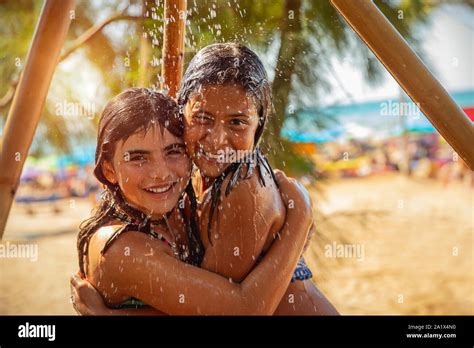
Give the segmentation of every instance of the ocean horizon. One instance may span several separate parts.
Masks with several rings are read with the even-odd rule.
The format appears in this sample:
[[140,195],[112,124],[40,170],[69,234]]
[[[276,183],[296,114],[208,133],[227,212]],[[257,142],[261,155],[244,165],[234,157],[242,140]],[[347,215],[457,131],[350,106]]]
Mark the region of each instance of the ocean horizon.
[[[295,142],[309,142],[322,143],[336,140],[342,137],[365,138],[373,136],[383,137],[400,135],[405,129],[414,132],[437,132],[430,122],[413,101],[404,94],[403,98],[393,98],[382,100],[336,105],[328,107],[316,108],[311,107],[299,110],[289,117],[285,122],[282,132],[283,137]],[[461,108],[474,107],[474,89],[449,93]]]

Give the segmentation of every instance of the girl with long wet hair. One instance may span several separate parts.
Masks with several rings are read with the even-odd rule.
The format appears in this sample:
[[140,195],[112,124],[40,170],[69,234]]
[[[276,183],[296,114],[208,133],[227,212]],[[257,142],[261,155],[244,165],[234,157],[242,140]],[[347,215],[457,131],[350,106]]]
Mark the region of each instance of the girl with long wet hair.
[[[173,210],[160,207],[155,207],[156,211],[146,208],[147,195],[154,194],[144,187],[140,197],[134,191],[128,198],[123,195],[129,191],[121,189],[118,180],[107,178],[110,172],[116,145],[119,141],[123,142],[136,133],[146,133],[158,126],[162,137],[165,130],[178,139],[183,137],[183,124],[177,112],[177,106],[173,100],[149,89],[131,88],[120,94],[109,102],[102,114],[100,121],[95,159],[96,165],[94,173],[99,182],[103,184],[105,189],[95,214],[81,225],[78,241],[79,262],[80,272],[85,274],[84,262],[87,258],[87,253],[90,240],[93,235],[100,227],[105,226],[114,221],[119,221],[123,223],[122,227],[116,230],[103,249],[102,253],[106,251],[110,244],[122,233],[132,229],[154,236],[153,225],[160,225],[167,229],[171,229],[168,220]],[[186,227],[188,244],[182,244],[178,256],[184,261],[194,265],[200,265],[204,253],[196,220],[196,200],[191,182],[187,176],[179,178],[178,186],[173,188],[176,197],[179,192],[179,201],[183,200],[184,190],[190,202],[190,209],[189,220],[185,213],[183,204],[177,206],[177,210]],[[189,163],[182,144],[174,144],[173,152],[167,153],[168,158],[174,161],[174,165],[183,165],[185,176],[189,170]],[[141,171],[145,167],[138,159],[141,154],[127,151],[120,165],[138,164]],[[137,179],[132,175],[126,178],[125,186],[131,186],[129,182]],[[153,219],[158,214],[158,219]],[[162,206],[165,202],[159,202]]]
[[[99,124],[95,174],[106,190],[97,212],[82,225],[78,238],[79,263],[82,276],[99,291],[108,307],[98,314],[120,314],[111,308],[122,308],[132,300],[138,300],[152,307],[138,310],[133,314],[272,314],[283,296],[305,242],[312,219],[308,194],[295,182],[278,173],[278,181],[285,196],[284,201],[291,201],[300,208],[287,212],[285,224],[280,231],[280,239],[276,240],[260,264],[236,284],[228,278],[198,267],[206,257],[200,240],[195,215],[197,204],[190,182],[191,162],[186,152],[182,134],[184,124],[175,102],[161,94],[144,88],[131,88],[113,98],[105,108]],[[73,284],[79,292],[88,283],[73,277]],[[83,314],[88,309],[78,308]]]
[[[258,146],[267,119],[272,112],[271,91],[264,67],[257,55],[245,46],[233,43],[210,45],[199,51],[190,63],[183,78],[178,98],[180,113],[184,120],[184,137],[188,153],[198,167],[203,178],[204,192],[198,192],[202,203],[200,211],[200,234],[206,251],[201,267],[227,277],[235,282],[241,282],[264,257],[273,241],[285,224],[285,214],[302,208],[291,201],[286,205],[281,199],[277,181],[271,168]],[[338,314],[334,308],[311,282],[311,272],[301,257],[275,314]],[[249,153],[243,160],[228,162],[223,154],[240,152]]]
[[[236,281],[241,281],[264,256],[275,237],[283,226],[286,212],[296,207],[285,205],[280,196],[280,192],[274,172],[259,147],[266,121],[272,115],[271,87],[264,67],[258,56],[246,46],[236,43],[218,43],[203,48],[192,59],[184,75],[178,97],[178,103],[185,122],[184,136],[188,152],[202,175],[205,192],[199,195],[203,202],[201,209],[201,236],[206,252],[201,267],[229,277]],[[312,273],[301,257],[286,293],[274,314],[338,314],[333,306],[328,302],[311,281]],[[242,159],[241,153],[247,153]]]

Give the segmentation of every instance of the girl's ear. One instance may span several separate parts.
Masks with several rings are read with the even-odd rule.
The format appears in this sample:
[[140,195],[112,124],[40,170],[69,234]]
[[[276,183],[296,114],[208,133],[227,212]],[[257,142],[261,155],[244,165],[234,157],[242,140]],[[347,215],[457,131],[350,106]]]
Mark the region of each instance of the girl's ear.
[[116,174],[112,165],[109,161],[104,161],[101,166],[103,174],[108,181],[113,184],[117,184],[118,181],[117,178]]

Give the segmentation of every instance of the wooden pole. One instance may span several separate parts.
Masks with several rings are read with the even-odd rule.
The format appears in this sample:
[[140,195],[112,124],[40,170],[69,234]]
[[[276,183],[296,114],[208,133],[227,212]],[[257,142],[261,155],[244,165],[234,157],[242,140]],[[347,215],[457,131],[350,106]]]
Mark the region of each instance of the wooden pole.
[[331,3],[372,51],[410,97],[419,107],[433,125],[472,170],[474,170],[474,125],[463,111],[453,100],[447,92],[383,14],[371,0],[331,0]]
[[149,59],[152,51],[151,46],[146,30],[145,26],[146,14],[149,10],[146,0],[142,0],[142,34],[140,39],[139,54],[139,62],[138,87],[148,87],[149,83]]
[[0,158],[0,239],[2,238],[7,220],[25,161],[40,118],[49,87],[70,23],[75,4],[75,0],[46,0],[43,6],[40,17],[34,32],[33,39],[26,60],[25,66],[21,76],[9,111],[2,138]]
[[162,55],[163,59],[162,66],[162,89],[169,89],[168,95],[175,97],[180,84],[183,72],[184,54],[184,44],[186,17],[186,0],[165,0],[164,5],[164,39]]

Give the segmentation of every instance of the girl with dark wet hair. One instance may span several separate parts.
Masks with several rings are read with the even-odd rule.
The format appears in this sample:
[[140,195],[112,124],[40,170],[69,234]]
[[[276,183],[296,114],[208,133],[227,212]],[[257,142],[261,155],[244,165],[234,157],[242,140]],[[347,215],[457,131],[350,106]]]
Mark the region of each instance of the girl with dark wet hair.
[[[258,145],[263,133],[266,120],[272,114],[271,87],[262,62],[252,50],[238,43],[217,43],[203,48],[192,59],[184,75],[178,97],[178,103],[185,122],[184,137],[188,153],[202,174],[204,193],[198,193],[203,203],[201,207],[201,236],[206,252],[201,267],[231,278],[235,281],[241,281],[256,264],[265,258],[265,254],[283,226],[286,212],[304,208],[293,204],[285,205],[281,199],[277,181],[273,171]],[[311,281],[312,273],[301,257],[286,293],[274,314],[338,314]],[[234,161],[229,154],[248,153],[243,160]],[[305,208],[312,209],[308,201]]]
[[[78,238],[79,265],[81,273],[85,274],[84,262],[87,258],[87,254],[90,238],[101,227],[113,221],[120,221],[124,225],[116,231],[104,247],[102,253],[106,251],[110,244],[122,233],[133,229],[154,236],[152,225],[161,225],[168,229],[168,220],[173,211],[170,209],[160,216],[161,207],[155,207],[155,211],[143,207],[146,203],[148,192],[143,192],[141,197],[131,194],[132,198],[124,198],[124,192],[115,178],[110,180],[111,166],[115,152],[115,147],[118,142],[124,142],[137,133],[147,133],[158,125],[163,137],[165,130],[178,139],[183,137],[183,124],[177,111],[177,107],[174,101],[157,92],[142,88],[130,88],[112,99],[104,110],[100,120],[95,160],[96,164],[94,175],[105,187],[98,208],[93,216],[82,224]],[[185,190],[190,201],[190,219],[185,215],[183,204],[177,207],[180,216],[186,223],[188,245],[182,245],[181,250],[187,250],[179,255],[182,260],[195,265],[200,265],[204,253],[196,220],[196,198],[190,181],[180,177],[179,188],[174,192],[180,194],[179,200],[183,201],[183,195]],[[184,164],[189,167],[188,160],[181,143],[176,143],[173,155],[179,164]],[[138,163],[142,172],[144,165],[138,162],[137,152],[126,152],[122,162]],[[126,187],[130,187],[130,177],[128,177]],[[184,175],[188,172],[189,168],[184,167]],[[158,213],[159,219],[152,219]],[[165,204],[164,200],[158,204]],[[132,175],[132,180],[137,178]]]
[[[81,314],[175,314],[179,315],[202,314],[273,314],[283,296],[304,245],[312,219],[307,193],[295,182],[278,172],[277,177],[285,202],[292,201],[299,209],[286,213],[286,223],[280,231],[280,239],[276,240],[261,263],[235,284],[227,277],[195,266],[204,264],[205,256],[197,231],[195,216],[197,205],[190,182],[191,162],[186,152],[182,135],[184,124],[175,102],[161,93],[141,88],[131,88],[111,100],[103,111],[99,125],[95,174],[105,187],[106,191],[95,215],[84,223],[78,236],[78,249],[81,274],[87,281],[72,277],[73,292],[80,292],[73,303]],[[134,310],[113,308],[122,308],[134,299],[151,307]],[[102,295],[106,308],[97,292]]]

